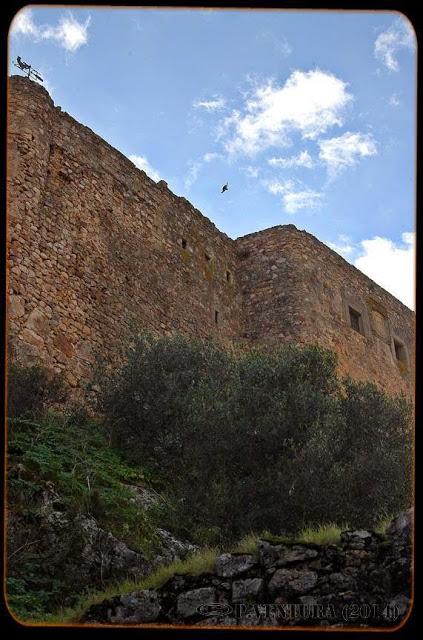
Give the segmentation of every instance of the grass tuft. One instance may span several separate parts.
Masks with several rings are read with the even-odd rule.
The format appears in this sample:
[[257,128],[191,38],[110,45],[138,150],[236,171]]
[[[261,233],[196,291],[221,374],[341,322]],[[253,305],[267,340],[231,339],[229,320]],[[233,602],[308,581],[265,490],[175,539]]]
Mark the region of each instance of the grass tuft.
[[386,532],[388,527],[391,523],[393,520],[395,516],[391,514],[386,514],[386,513],[382,515],[381,515],[377,522],[377,523],[374,529],[375,532],[381,535],[386,535]]
[[335,523],[326,523],[328,524],[323,524],[316,527],[306,527],[300,532],[298,538],[299,542],[316,544],[320,545],[331,544],[339,544],[341,532],[350,529],[349,525],[346,523],[341,524],[340,526]]

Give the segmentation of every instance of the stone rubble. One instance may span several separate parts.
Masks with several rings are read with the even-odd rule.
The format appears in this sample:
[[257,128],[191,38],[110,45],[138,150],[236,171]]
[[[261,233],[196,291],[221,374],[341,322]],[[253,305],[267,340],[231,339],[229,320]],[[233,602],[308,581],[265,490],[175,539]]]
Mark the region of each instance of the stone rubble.
[[213,571],[198,575],[176,574],[156,590],[138,591],[106,600],[89,608],[81,619],[83,623],[123,624],[146,623],[199,626],[317,626],[375,628],[395,627],[401,622],[410,607],[412,591],[411,578],[412,510],[395,518],[385,535],[361,530],[342,532],[339,545],[326,545],[290,543],[277,544],[269,540],[258,541],[256,552],[250,554],[224,553],[216,559]]

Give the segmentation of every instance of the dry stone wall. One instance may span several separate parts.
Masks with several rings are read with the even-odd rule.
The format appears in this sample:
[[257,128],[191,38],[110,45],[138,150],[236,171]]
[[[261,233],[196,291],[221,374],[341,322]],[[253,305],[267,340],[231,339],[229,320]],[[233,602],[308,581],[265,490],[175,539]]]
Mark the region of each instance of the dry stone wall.
[[[62,373],[77,393],[83,393],[98,355],[111,364],[118,361],[122,341],[136,329],[147,329],[161,335],[177,332],[247,345],[279,342],[317,342],[338,352],[341,371],[360,379],[371,379],[389,391],[412,392],[414,314],[319,241],[289,224],[233,240],[226,236],[186,200],[173,194],[162,180],[157,184],[113,147],[54,105],[45,89],[23,77],[14,76],[9,81],[8,148],[9,296],[8,311],[10,356],[28,365],[40,361]],[[360,315],[362,333],[351,328],[350,306]]]
[[90,607],[80,620],[87,624],[100,623],[112,625],[159,624],[220,627],[251,626],[278,627],[324,627],[333,626],[363,628],[397,627],[404,619],[410,609],[412,596],[411,553],[412,511],[408,511],[399,515],[391,524],[385,536],[364,530],[342,532],[339,544],[302,544],[288,541],[260,540],[254,553],[224,553],[216,559],[213,570],[198,575],[176,574],[158,589],[140,590],[116,596]]

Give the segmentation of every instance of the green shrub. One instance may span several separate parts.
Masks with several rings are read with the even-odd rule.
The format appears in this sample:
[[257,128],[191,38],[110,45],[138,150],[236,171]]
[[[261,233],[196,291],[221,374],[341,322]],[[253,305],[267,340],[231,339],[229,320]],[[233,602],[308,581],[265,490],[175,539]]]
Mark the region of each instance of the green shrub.
[[23,417],[35,417],[41,414],[47,408],[64,402],[67,396],[67,391],[63,379],[60,375],[55,374],[43,367],[39,366],[24,367],[16,363],[12,363],[9,367],[8,374],[8,416],[11,418],[20,416]]
[[102,385],[102,406],[109,431],[131,460],[147,461],[161,478],[169,493],[171,507],[164,516],[167,527],[200,544],[227,545],[253,531],[268,530],[274,534],[298,532],[302,528],[329,521],[350,522],[352,526],[371,526],[382,511],[397,512],[409,502],[411,475],[410,406],[404,398],[390,398],[372,385],[337,380],[335,354],[316,346],[290,346],[271,351],[255,350],[239,354],[226,351],[215,343],[180,336],[156,339],[140,335],[134,342],[124,366]]

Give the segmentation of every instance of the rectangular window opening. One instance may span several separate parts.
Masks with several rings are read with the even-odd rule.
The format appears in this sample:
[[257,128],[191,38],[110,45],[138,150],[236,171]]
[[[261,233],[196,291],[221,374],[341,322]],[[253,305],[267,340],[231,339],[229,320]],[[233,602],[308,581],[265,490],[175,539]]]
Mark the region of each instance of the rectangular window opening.
[[228,270],[226,270],[226,281],[229,283],[233,282],[232,281],[232,275],[230,271]]
[[187,240],[183,238],[182,237],[181,244],[182,248],[185,249],[187,248]]
[[216,309],[214,313],[215,323],[218,324],[219,318],[219,313]]
[[402,363],[406,363],[407,359],[406,357],[406,353],[404,344],[399,341],[395,339],[394,338],[394,342],[395,356],[398,361]]
[[350,323],[351,328],[352,328],[356,331],[361,334],[363,334],[361,314],[357,311],[351,307],[349,307]]

